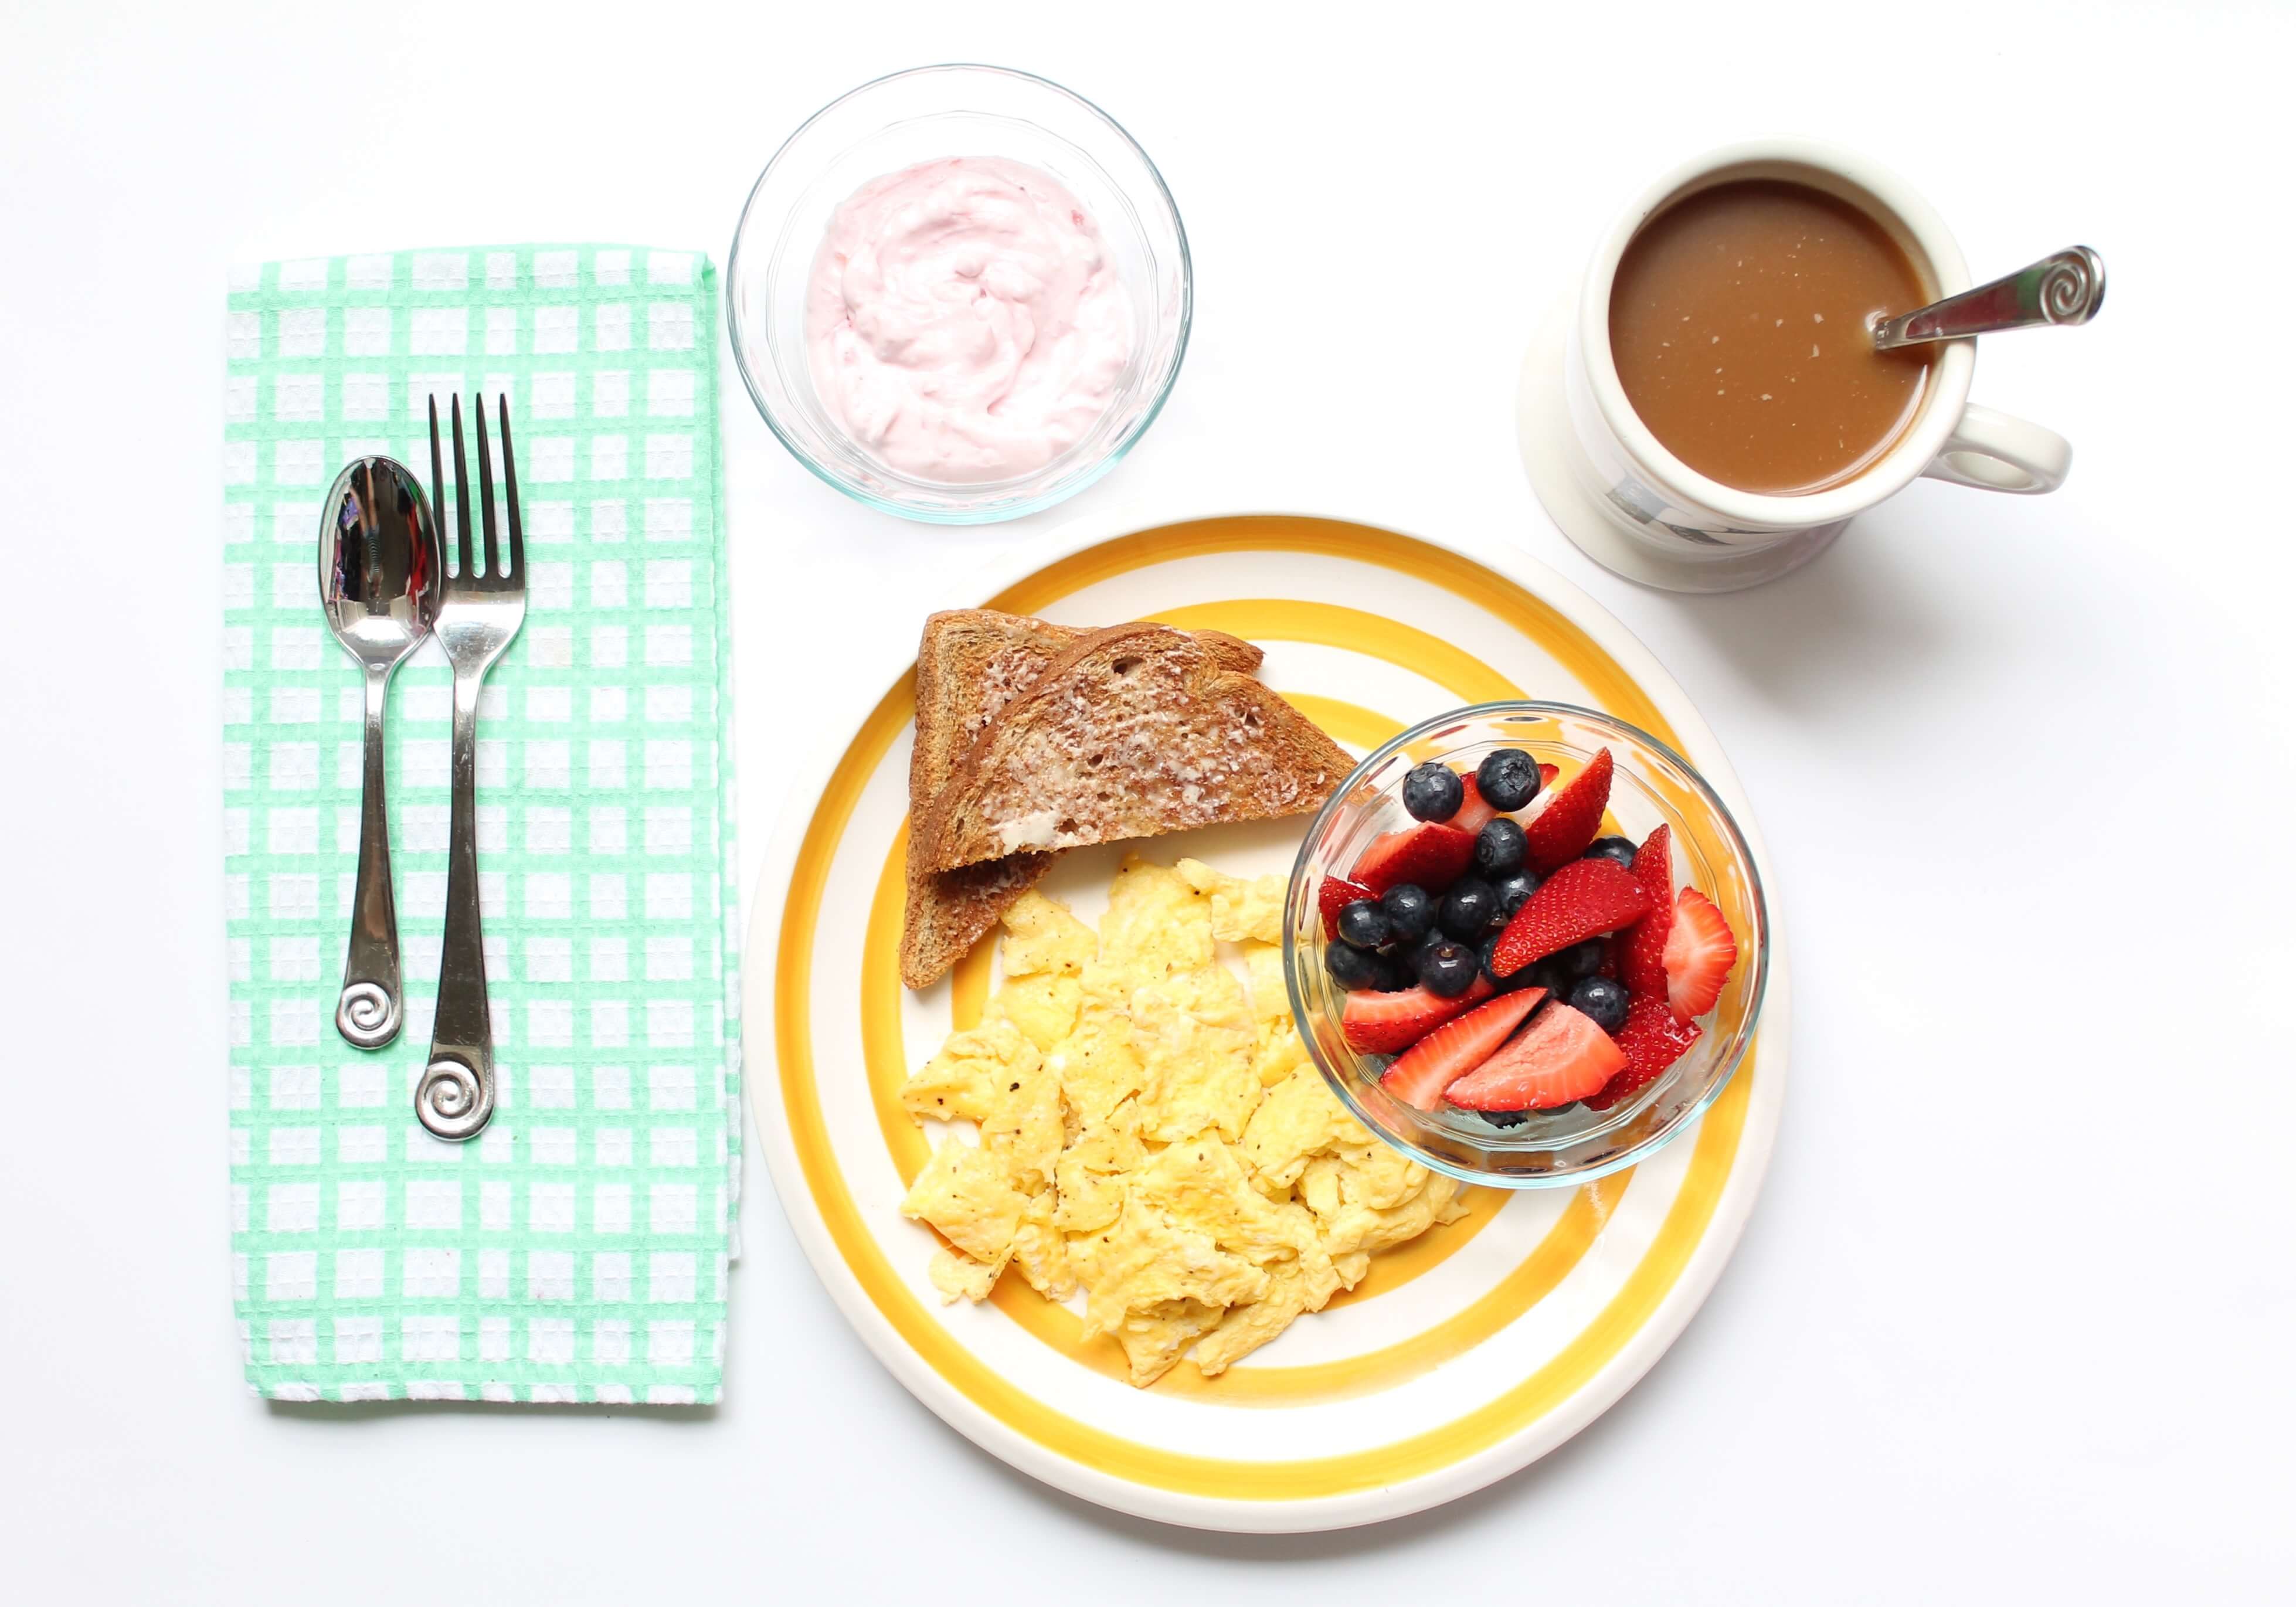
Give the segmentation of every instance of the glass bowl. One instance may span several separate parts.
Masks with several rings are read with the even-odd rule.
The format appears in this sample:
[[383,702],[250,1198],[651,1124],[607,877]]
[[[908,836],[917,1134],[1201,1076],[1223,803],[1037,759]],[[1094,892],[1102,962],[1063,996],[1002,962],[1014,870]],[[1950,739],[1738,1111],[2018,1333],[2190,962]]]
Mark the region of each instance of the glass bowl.
[[[1472,1183],[1512,1189],[1573,1185],[1644,1160],[1689,1126],[1722,1093],[1752,1041],[1767,980],[1768,933],[1762,889],[1751,851],[1726,808],[1688,762],[1649,734],[1595,710],[1552,702],[1509,701],[1472,706],[1445,714],[1406,731],[1368,756],[1317,814],[1293,867],[1286,904],[1283,960],[1292,1005],[1308,1049],[1328,1085],[1364,1125],[1422,1164]],[[1671,827],[1677,885],[1694,885],[1718,904],[1739,941],[1739,958],[1696,1044],[1654,1083],[1605,1111],[1580,1103],[1529,1114],[1517,1127],[1499,1128],[1462,1110],[1419,1111],[1385,1093],[1377,1078],[1391,1057],[1362,1054],[1345,1043],[1338,1024],[1346,996],[1325,970],[1319,890],[1325,875],[1345,874],[1374,835],[1414,824],[1399,802],[1400,783],[1411,766],[1432,758],[1471,772],[1483,755],[1498,747],[1519,747],[1570,775],[1607,746],[1616,767],[1604,831],[1641,840],[1660,823]]]
[[[744,206],[728,259],[726,307],[735,365],[766,422],[800,461],[823,480],[861,502],[910,519],[951,524],[995,522],[1041,510],[1084,488],[1113,466],[1152,422],[1168,396],[1186,347],[1192,313],[1192,267],[1181,218],[1157,168],[1124,129],[1087,101],[1046,80],[1007,69],[948,64],[906,70],[865,84],[829,104],[799,128],[767,163]],[[993,156],[1026,163],[1058,177],[1097,222],[1133,307],[1136,344],[1110,406],[1086,436],[1039,469],[1013,479],[957,485],[917,479],[884,465],[852,439],[816,393],[808,359],[803,324],[808,280],[832,211],[869,180],[927,160],[959,156]]]

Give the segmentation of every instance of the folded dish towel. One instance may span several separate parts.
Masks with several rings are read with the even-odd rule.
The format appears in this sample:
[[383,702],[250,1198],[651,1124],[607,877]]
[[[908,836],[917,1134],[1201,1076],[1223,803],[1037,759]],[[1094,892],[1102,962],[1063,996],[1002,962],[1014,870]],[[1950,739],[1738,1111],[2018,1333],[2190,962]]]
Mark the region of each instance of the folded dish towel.
[[[228,299],[225,506],[225,791],[235,1299],[250,1387],[275,1398],[707,1403],[718,1398],[739,1153],[736,938],[728,615],[717,430],[715,270],[699,253],[533,245],[277,262],[235,273]],[[509,395],[530,577],[525,626],[485,685],[479,727],[477,832],[498,1075],[497,1114],[480,1139],[459,1146],[430,1137],[411,1103],[429,1040],[443,923],[448,816],[449,672],[434,641],[405,664],[390,685],[387,767],[406,1009],[401,1037],[372,1054],[344,1044],[332,1020],[348,932],[360,802],[361,683],[319,613],[316,553],[325,488],[348,458],[384,452],[429,480],[428,397]]]

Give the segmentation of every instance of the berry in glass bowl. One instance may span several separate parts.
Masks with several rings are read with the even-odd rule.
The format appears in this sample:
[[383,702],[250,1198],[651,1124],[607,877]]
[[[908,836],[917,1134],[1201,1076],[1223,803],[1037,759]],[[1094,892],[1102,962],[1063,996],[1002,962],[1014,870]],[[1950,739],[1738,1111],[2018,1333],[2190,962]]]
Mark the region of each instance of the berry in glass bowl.
[[1685,1129],[1726,1085],[1753,1039],[1767,964],[1767,924],[1754,858],[1727,809],[1686,761],[1651,734],[1592,709],[1526,701],[1476,706],[1423,722],[1369,756],[1318,814],[1295,865],[1286,911],[1285,969],[1303,1040],[1333,1092],[1375,1133],[1424,1164],[1472,1181],[1514,1188],[1573,1185],[1634,1163]]

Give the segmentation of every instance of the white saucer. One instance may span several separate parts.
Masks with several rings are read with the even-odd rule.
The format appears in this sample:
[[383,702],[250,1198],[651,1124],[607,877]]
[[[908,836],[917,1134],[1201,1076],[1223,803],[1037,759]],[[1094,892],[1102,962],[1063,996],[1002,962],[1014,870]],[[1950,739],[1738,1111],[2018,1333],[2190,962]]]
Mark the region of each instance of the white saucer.
[[1570,455],[1577,450],[1563,392],[1569,329],[1579,299],[1575,281],[1551,306],[1536,329],[1524,358],[1518,386],[1518,441],[1526,472],[1538,498],[1561,531],[1591,560],[1624,578],[1655,589],[1687,593],[1721,593],[1748,588],[1785,574],[1818,555],[1847,529],[1847,521],[1816,529],[1781,545],[1751,552],[1727,551],[1713,558],[1676,557],[1626,534],[1574,473]]

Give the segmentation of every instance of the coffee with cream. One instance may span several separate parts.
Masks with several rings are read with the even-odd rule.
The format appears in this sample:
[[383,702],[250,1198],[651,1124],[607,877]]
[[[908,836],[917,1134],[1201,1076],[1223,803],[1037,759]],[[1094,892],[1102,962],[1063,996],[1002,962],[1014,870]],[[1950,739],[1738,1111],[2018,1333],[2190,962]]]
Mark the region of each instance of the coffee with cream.
[[1914,309],[1931,299],[1902,248],[1877,221],[1851,204],[1809,185],[1778,180],[1734,180],[1695,193],[1660,210],[1629,242],[1615,275],[1608,317],[1613,364],[1631,406],[1661,444],[1695,471],[1738,489],[1767,495],[1808,494],[1850,480],[1890,448],[1920,411],[1931,357],[1924,348],[1875,352],[1871,322]]

